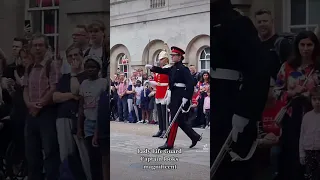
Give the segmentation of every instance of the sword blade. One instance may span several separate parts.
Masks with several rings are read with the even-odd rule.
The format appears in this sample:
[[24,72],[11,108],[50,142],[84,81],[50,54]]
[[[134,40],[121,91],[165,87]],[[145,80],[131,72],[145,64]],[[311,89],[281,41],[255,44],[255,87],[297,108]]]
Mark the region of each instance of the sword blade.
[[218,154],[212,166],[211,167],[210,171],[211,179],[215,176],[214,175],[219,167],[222,161],[227,153],[230,146],[232,142],[232,131],[231,131],[228,136],[226,140]]
[[169,120],[168,119],[168,108],[166,104],[166,110],[165,108],[166,116],[166,129],[168,129]]
[[167,137],[168,133],[169,135],[170,130],[173,125],[173,124],[176,120],[178,116],[182,110],[183,106],[182,105],[182,103],[179,108],[171,122],[164,136],[163,137],[163,138]]

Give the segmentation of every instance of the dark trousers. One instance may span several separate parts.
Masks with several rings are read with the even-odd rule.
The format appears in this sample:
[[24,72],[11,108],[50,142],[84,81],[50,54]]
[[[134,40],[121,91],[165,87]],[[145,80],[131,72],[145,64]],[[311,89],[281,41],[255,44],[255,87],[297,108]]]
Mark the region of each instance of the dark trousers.
[[166,116],[167,111],[166,109],[166,105],[163,105],[159,103],[160,104],[156,104],[157,110],[158,119],[159,131],[165,131],[167,127]]
[[309,180],[319,180],[320,178],[320,150],[309,150],[307,151],[306,152],[305,162],[306,168],[306,179]]
[[98,147],[94,147],[92,146],[92,142],[93,136],[90,136],[85,138],[89,157],[90,159],[90,168],[91,172],[92,180],[103,180],[102,163],[102,158],[101,151]]
[[300,130],[304,112],[307,112],[312,109],[310,107],[310,103],[308,99],[303,97],[299,97],[294,99],[291,103],[292,107],[292,112],[291,117],[286,114],[282,121],[282,133],[280,139],[280,145],[281,149],[279,157],[279,168],[278,175],[279,179],[285,179],[283,180],[290,179],[296,180],[304,179],[304,167],[300,163],[299,152],[299,148]]
[[207,96],[205,92],[202,92],[200,95],[201,98],[198,99],[198,106],[197,117],[199,125],[204,126],[208,125],[206,123],[205,114],[202,112],[204,112],[203,108],[204,102],[205,97]]
[[[183,130],[186,135],[193,141],[195,141],[199,140],[200,136],[198,133],[193,130],[191,125],[192,124],[188,123],[188,113],[182,113],[182,111],[181,111],[176,120],[172,126],[169,133],[167,140],[167,145],[171,147],[172,145],[173,147],[176,136],[178,128],[179,127]],[[172,121],[178,110],[181,105],[182,101],[182,94],[179,88],[174,90],[172,90],[172,97],[176,97],[171,99],[170,108],[171,117],[171,121]],[[189,107],[190,106],[190,102],[188,102],[185,106],[185,107]]]
[[208,126],[210,122],[210,109],[206,109],[205,112],[206,127],[207,126]]
[[118,111],[117,104],[118,106],[117,101],[119,100],[115,99],[112,99],[110,102],[110,112],[111,120],[116,120],[116,119],[118,116]]
[[[59,152],[59,148],[57,139],[56,124],[56,112],[54,108],[48,107],[44,107],[38,115],[39,116],[34,117],[28,114],[26,118],[25,135],[25,144],[26,156],[28,167],[28,179],[33,180],[42,180],[43,164],[44,166],[47,180],[57,180],[59,176],[60,157]],[[42,149],[44,152],[44,158],[43,155]]]
[[119,120],[121,121],[128,120],[128,116],[129,114],[128,109],[127,96],[123,96],[121,99],[119,96],[118,101],[118,110]]

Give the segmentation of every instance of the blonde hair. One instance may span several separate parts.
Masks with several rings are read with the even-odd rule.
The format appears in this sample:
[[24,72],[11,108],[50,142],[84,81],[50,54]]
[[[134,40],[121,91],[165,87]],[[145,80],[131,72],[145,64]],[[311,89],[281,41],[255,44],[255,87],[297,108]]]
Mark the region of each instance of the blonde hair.
[[169,58],[166,57],[162,59],[165,59],[165,64],[169,64]]

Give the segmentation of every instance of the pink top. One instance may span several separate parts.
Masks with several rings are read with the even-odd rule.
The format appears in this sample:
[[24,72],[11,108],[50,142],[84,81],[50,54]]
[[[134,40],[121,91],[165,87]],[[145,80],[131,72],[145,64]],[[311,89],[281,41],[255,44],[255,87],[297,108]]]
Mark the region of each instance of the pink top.
[[205,96],[203,108],[204,111],[209,109],[210,111],[210,96],[207,96],[206,98]]
[[120,82],[118,86],[118,95],[123,95],[126,90],[127,90],[128,86],[128,84],[124,82]]
[[301,127],[300,137],[299,146],[300,157],[303,158],[305,157],[305,150],[320,150],[320,113],[316,113],[315,111],[310,111],[304,115]]

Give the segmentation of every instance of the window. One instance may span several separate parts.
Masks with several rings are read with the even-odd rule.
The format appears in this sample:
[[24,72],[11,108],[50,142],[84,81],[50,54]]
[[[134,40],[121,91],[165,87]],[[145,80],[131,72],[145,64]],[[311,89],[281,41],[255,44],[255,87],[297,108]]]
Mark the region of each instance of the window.
[[129,62],[125,54],[121,54],[119,59],[118,62],[118,67],[120,71],[121,72],[125,73],[126,77],[128,77],[129,69]]
[[150,8],[160,8],[165,6],[165,1],[167,0],[150,0]]
[[159,66],[159,58],[158,60],[159,56],[159,55],[161,51],[158,51],[154,57],[153,64],[155,66]]
[[304,30],[309,30],[314,31],[320,22],[319,15],[320,17],[320,11],[317,10],[320,8],[320,0],[292,0],[290,1],[289,2],[289,17],[289,27],[288,29],[290,32],[297,33]]
[[204,71],[208,71],[209,73],[210,67],[210,47],[205,48],[203,51],[202,51],[200,55],[199,64],[198,66],[199,72]]
[[58,46],[59,24],[59,4],[60,0],[29,0],[28,15],[31,22],[32,31],[33,33],[40,32],[44,34],[48,37],[50,45],[54,53],[54,55],[58,54],[59,50]]

